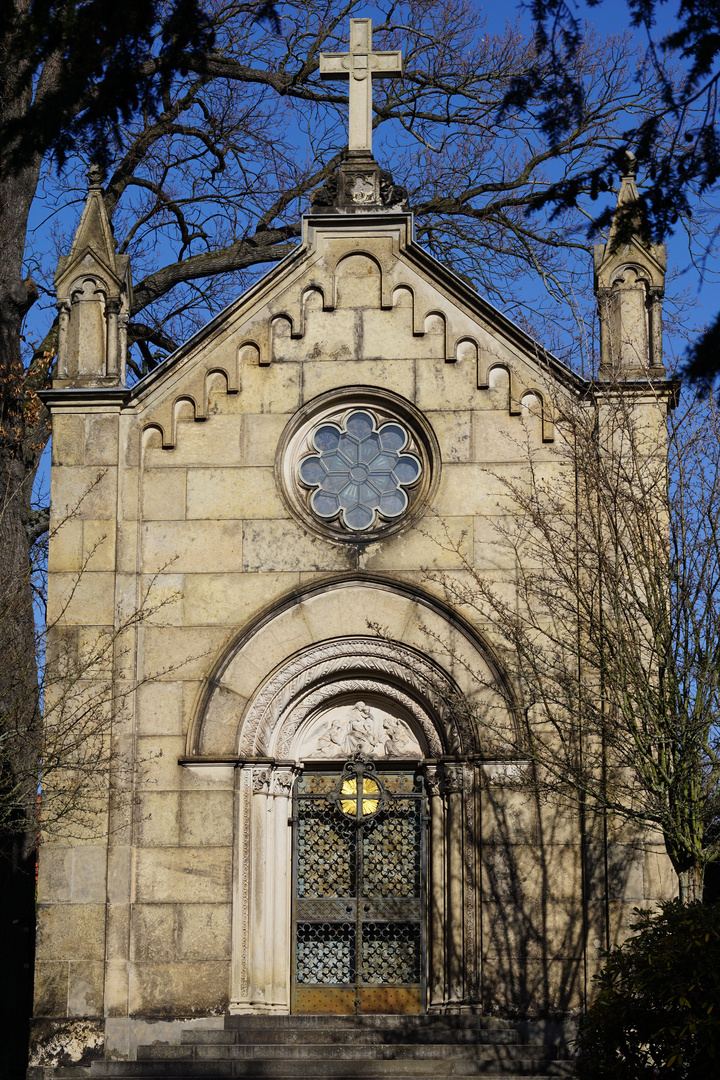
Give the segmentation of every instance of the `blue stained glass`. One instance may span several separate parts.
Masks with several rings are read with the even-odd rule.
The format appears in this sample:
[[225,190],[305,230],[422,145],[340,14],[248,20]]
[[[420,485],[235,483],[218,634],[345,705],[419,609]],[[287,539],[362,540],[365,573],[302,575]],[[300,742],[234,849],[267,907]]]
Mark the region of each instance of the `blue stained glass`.
[[381,493],[393,491],[397,488],[398,481],[392,473],[372,473],[372,482]]
[[409,484],[415,481],[418,477],[420,473],[420,464],[418,460],[408,455],[402,455],[399,460],[393,471],[397,479],[399,484]]
[[338,450],[353,463],[358,462],[359,452],[359,444],[357,439],[350,435],[343,433],[340,438],[338,446]]
[[389,423],[382,426],[379,432],[379,438],[383,449],[387,451],[399,451],[403,449],[407,442],[407,434],[399,424]]
[[407,496],[404,491],[400,490],[395,492],[383,495],[380,501],[380,509],[383,514],[390,517],[395,517],[401,514],[405,509],[407,505]]
[[342,431],[333,424],[325,423],[314,432],[313,444],[319,453],[305,457],[299,464],[298,477],[308,487],[316,487],[309,504],[318,516],[326,519],[338,516],[347,529],[359,532],[375,526],[378,513],[387,520],[400,516],[408,506],[408,497],[403,488],[417,481],[422,473],[422,465],[414,455],[400,453],[409,441],[409,433],[397,422],[386,423],[377,431],[371,414],[359,409],[347,417]]
[[331,453],[323,453],[321,460],[329,473],[341,473],[346,476],[352,463],[343,455],[339,453]]
[[371,433],[360,443],[360,452],[359,457],[361,461],[369,463],[377,456],[380,450],[380,441],[377,433]]
[[372,462],[372,471],[375,473],[389,471],[393,470],[398,460],[398,455],[394,453],[382,453],[377,455]]
[[369,527],[373,524],[375,517],[375,512],[364,506],[357,504],[343,514],[349,528],[358,531],[363,530]]
[[329,492],[339,493],[346,486],[348,477],[347,470],[342,473],[334,473],[326,477],[322,482],[322,490]]
[[339,506],[337,495],[327,494],[322,491],[316,491],[313,496],[311,501],[313,508],[318,515],[324,517],[333,517],[338,512]]
[[326,477],[326,470],[320,458],[316,457],[308,457],[302,462],[300,470],[300,475],[303,482],[309,486],[313,486],[321,484]]
[[350,508],[360,502],[360,490],[359,485],[351,482],[340,492],[340,502],[343,507]]
[[346,431],[357,437],[359,440],[363,440],[369,436],[374,430],[374,423],[373,419],[368,413],[362,412],[355,412],[348,417],[345,426]]
[[313,437],[313,442],[317,450],[323,452],[331,451],[337,448],[341,433],[338,428],[333,425],[323,425],[316,430]]

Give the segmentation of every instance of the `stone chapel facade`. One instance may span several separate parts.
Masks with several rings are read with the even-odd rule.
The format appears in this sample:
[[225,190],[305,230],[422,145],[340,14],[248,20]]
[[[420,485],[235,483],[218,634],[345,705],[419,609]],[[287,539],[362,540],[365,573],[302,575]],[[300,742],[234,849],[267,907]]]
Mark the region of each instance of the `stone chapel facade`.
[[[546,830],[531,795],[503,785],[515,764],[488,758],[481,724],[459,719],[448,704],[459,693],[509,716],[502,667],[482,626],[454,607],[427,568],[461,575],[463,558],[511,586],[513,574],[491,525],[502,509],[497,475],[519,467],[514,440],[524,423],[540,455],[552,452],[554,432],[548,393],[582,394],[587,385],[416,243],[402,194],[367,154],[356,153],[312,206],[297,249],[140,383],[125,386],[125,336],[130,290],[129,267],[116,254],[98,180],[94,180],[72,250],[57,272],[60,336],[56,379],[44,398],[53,419],[52,510],[58,528],[50,546],[49,603],[61,650],[77,653],[130,621],[98,679],[114,686],[113,745],[133,769],[120,785],[131,797],[110,802],[106,832],[45,843],[40,852],[34,1063],[134,1057],[137,1041],[178,1042],[186,1027],[221,1027],[226,1014],[466,1012],[524,1019],[551,1034],[582,1007],[608,924],[618,935],[635,905],[651,903],[675,891],[668,862],[659,850],[636,851],[623,883],[604,880],[597,850],[591,868],[576,817]],[[597,250],[596,286],[608,309],[602,360],[637,381],[638,402],[648,399],[648,376],[663,387],[659,316],[665,255],[638,243],[616,252]],[[620,198],[637,194],[628,175]],[[467,671],[483,672],[483,692]],[[608,342],[629,342],[614,356]]]

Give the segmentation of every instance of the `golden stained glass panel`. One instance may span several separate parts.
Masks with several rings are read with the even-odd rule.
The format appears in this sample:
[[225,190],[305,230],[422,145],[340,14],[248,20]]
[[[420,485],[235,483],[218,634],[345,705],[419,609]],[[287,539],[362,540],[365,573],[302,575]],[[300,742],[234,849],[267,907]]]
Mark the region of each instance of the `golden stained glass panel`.
[[[380,798],[380,790],[377,782],[369,778],[363,778],[362,785],[362,804],[361,808],[363,816],[375,813],[378,809]],[[341,789],[341,798],[340,803],[343,813],[353,816],[356,816],[357,788],[357,780],[353,778],[343,781]]]

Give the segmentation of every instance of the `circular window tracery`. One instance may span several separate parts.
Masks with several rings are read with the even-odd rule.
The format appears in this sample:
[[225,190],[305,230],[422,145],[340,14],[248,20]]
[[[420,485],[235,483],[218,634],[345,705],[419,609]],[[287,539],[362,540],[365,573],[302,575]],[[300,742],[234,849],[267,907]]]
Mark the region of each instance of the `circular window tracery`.
[[439,477],[439,448],[431,426],[411,404],[394,393],[376,388],[347,387],[326,393],[303,408],[288,425],[279,446],[276,467],[280,489],[290,510],[306,525],[330,539],[342,542],[356,542],[380,538],[405,526],[425,509]]
[[346,527],[354,532],[369,529],[375,525],[378,515],[387,520],[397,519],[407,509],[409,501],[405,488],[416,483],[422,474],[422,464],[415,454],[403,453],[410,440],[409,431],[397,421],[388,421],[377,428],[373,416],[366,410],[356,410],[347,415],[342,426],[334,422],[320,423],[312,433],[312,445],[317,452],[301,459],[298,470],[299,479],[306,487],[314,489],[310,498],[310,507],[321,519],[332,519],[339,516]]

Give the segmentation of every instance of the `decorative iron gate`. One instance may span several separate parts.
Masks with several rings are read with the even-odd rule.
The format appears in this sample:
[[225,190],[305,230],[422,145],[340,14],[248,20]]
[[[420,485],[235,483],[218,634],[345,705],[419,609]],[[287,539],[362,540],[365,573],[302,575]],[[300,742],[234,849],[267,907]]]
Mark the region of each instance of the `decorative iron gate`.
[[423,1012],[425,977],[425,821],[422,777],[412,772],[377,773],[369,759],[353,759],[340,773],[305,772],[297,781],[294,810],[293,905],[294,938],[292,982],[292,1011],[300,1013],[416,1013]]

